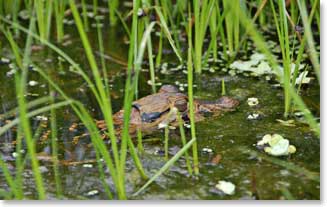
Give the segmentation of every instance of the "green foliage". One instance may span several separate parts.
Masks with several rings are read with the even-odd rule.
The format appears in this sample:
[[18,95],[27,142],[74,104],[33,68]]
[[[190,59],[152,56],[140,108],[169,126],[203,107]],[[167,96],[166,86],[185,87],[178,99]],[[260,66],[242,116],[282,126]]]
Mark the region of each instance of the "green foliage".
[[[189,174],[199,175],[199,165],[193,97],[193,78],[202,72],[202,66],[206,64],[211,53],[215,62],[222,58],[229,60],[236,58],[241,48],[252,40],[266,57],[273,69],[278,72],[280,80],[283,84],[285,116],[289,116],[294,105],[302,111],[311,128],[320,136],[320,127],[299,94],[300,86],[296,87],[295,77],[299,74],[299,68],[306,52],[309,56],[316,76],[320,82],[320,68],[319,55],[316,50],[312,27],[315,22],[320,33],[319,0],[310,0],[310,9],[303,0],[292,1],[288,7],[283,0],[269,0],[270,6],[266,6],[267,1],[236,1],[194,0],[190,1],[142,0],[133,0],[133,9],[125,16],[126,11],[121,8],[118,0],[108,0],[110,26],[122,25],[129,39],[128,63],[123,107],[124,111],[123,129],[119,146],[113,121],[113,117],[107,73],[109,69],[102,55],[100,61],[101,68],[98,64],[94,55],[94,48],[89,40],[90,22],[88,1],[62,0],[15,0],[11,2],[0,0],[0,30],[9,43],[19,69],[15,76],[15,86],[17,98],[17,107],[2,115],[0,119],[10,118],[13,111],[20,115],[0,128],[0,136],[15,126],[18,126],[16,151],[18,155],[15,162],[17,172],[13,173],[8,169],[7,163],[0,156],[0,166],[10,192],[5,192],[0,188],[0,197],[6,198],[25,199],[23,194],[24,182],[22,174],[25,168],[29,167],[26,163],[26,157],[21,156],[22,143],[26,141],[28,157],[31,161],[31,166],[39,199],[47,199],[46,192],[36,155],[36,145],[40,132],[31,128],[30,119],[39,114],[50,113],[51,141],[53,164],[53,172],[57,197],[62,198],[63,192],[59,168],[57,143],[59,139],[56,113],[59,108],[70,106],[87,129],[96,154],[99,174],[108,199],[127,199],[125,187],[125,168],[127,156],[131,156],[142,179],[148,179],[138,154],[143,152],[142,137],[141,131],[138,131],[138,139],[137,152],[129,134],[130,116],[133,102],[138,96],[138,80],[144,58],[149,62],[152,93],[156,92],[155,67],[160,67],[163,52],[168,42],[181,65],[186,62],[191,131],[191,137],[188,142],[184,131],[182,119],[177,115],[183,147],[170,160],[168,156],[168,125],[165,131],[165,156],[168,162],[133,195],[138,195],[167,170],[184,154]],[[98,104],[107,126],[105,133],[109,137],[111,145],[107,145],[103,140],[90,111],[83,104],[67,95],[43,68],[36,66],[38,74],[48,83],[51,93],[56,92],[61,96],[56,100],[52,95],[29,101],[24,96],[27,90],[28,64],[32,63],[31,56],[31,44],[39,42],[49,48],[73,67],[73,72],[80,75],[88,86]],[[65,34],[64,20],[67,9],[71,12],[89,65],[90,71],[84,69],[60,48],[50,42],[56,37],[57,42],[62,42]],[[256,24],[257,17],[261,27],[269,22],[274,24],[281,49],[283,72],[279,73],[278,63]],[[95,16],[98,48],[101,54],[105,52],[103,35],[98,17],[100,1],[93,0],[91,8]],[[280,160],[264,157],[266,161],[282,166],[295,172],[303,172],[309,179],[318,180],[319,176],[307,170]],[[294,32],[289,19],[304,26],[304,33],[296,52],[289,38],[290,34]],[[28,29],[20,25],[26,25],[19,17],[21,10],[26,10],[29,16]],[[115,188],[113,192],[105,181],[107,176],[111,176]],[[17,43],[16,37],[22,38],[27,37],[23,50]],[[287,199],[293,199],[292,195],[286,188],[281,191]],[[224,79],[222,81],[222,95],[226,94]],[[151,35],[155,30],[160,33],[159,39]],[[295,62],[295,69],[292,75],[291,62]],[[137,14],[142,10],[147,14],[142,17]],[[183,35],[187,37],[186,43],[180,40]],[[108,168],[110,175],[103,171],[104,166]],[[252,7],[258,10],[252,17]],[[157,19],[152,19],[149,14],[153,14]],[[155,45],[159,48],[155,55]],[[192,155],[188,152],[192,146]],[[186,46],[187,52],[181,51]],[[223,57],[219,56],[221,48]]]

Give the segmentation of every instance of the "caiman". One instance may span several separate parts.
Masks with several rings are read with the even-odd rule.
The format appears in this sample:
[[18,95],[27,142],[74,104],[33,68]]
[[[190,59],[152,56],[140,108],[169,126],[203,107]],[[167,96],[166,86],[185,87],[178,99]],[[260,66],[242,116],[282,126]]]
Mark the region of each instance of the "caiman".
[[[137,134],[137,130],[141,130],[142,134],[149,134],[165,125],[178,126],[177,113],[177,109],[185,122],[189,120],[189,114],[190,110],[189,105],[189,100],[187,96],[179,91],[174,85],[163,85],[160,89],[158,93],[146,96],[133,102],[130,118],[129,134],[133,137]],[[222,112],[235,110],[239,103],[239,101],[230,97],[223,96],[218,99],[213,101],[194,99],[194,106],[195,122],[200,121],[204,119],[207,114],[212,114],[213,116],[217,116]],[[123,122],[124,110],[121,110],[113,115],[113,120],[116,132],[118,136],[121,134],[123,127]],[[97,126],[102,130],[106,130],[106,123],[102,120],[97,122]]]

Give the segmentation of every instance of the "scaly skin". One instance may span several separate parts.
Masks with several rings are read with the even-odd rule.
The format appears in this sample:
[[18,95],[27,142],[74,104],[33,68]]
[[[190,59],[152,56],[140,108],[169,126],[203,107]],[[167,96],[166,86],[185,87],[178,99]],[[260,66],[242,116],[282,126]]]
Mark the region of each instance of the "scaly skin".
[[[177,109],[182,116],[186,121],[189,117],[188,97],[184,94],[180,93],[177,88],[171,85],[163,85],[158,93],[147,96],[133,102],[133,107],[131,112],[129,132],[132,137],[136,136],[137,129],[142,130],[142,134],[149,134],[158,129],[158,125],[161,123],[165,123],[176,127],[178,124],[176,117],[176,111]],[[204,119],[204,113],[209,113],[216,116],[225,111],[233,111],[239,105],[239,101],[229,97],[224,96],[215,101],[194,100],[195,110],[195,122],[200,121]],[[113,115],[113,119],[115,126],[116,132],[118,136],[121,134],[123,126],[123,117],[124,111],[121,110]],[[102,130],[106,130],[106,125],[104,121],[97,121],[97,126]]]

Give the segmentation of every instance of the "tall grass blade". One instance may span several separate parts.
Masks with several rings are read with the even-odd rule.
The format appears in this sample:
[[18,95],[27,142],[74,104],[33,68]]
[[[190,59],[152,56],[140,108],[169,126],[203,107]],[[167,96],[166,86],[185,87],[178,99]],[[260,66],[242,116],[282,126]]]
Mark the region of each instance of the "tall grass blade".
[[167,162],[165,164],[158,172],[156,172],[154,176],[150,178],[148,182],[141,187],[138,191],[133,194],[133,196],[137,196],[138,195],[143,191],[153,182],[162,174],[168,170],[181,156],[185,153],[188,148],[189,148],[195,143],[196,139],[193,138],[180,150]]

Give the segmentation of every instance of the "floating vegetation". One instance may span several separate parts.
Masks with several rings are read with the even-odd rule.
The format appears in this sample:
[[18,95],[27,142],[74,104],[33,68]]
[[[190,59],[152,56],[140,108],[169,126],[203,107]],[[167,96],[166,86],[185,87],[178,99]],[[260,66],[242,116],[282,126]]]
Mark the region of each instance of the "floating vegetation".
[[247,101],[248,105],[252,107],[258,105],[259,103],[259,102],[258,98],[252,97],[248,98]]
[[220,190],[225,194],[229,195],[233,195],[235,192],[235,188],[236,188],[234,184],[230,182],[222,180],[223,181],[219,181],[217,185],[215,187]]
[[249,120],[256,120],[260,118],[260,114],[258,113],[252,113],[248,115],[247,118]]
[[283,125],[285,126],[292,127],[297,126],[295,124],[295,120],[291,119],[290,120],[286,120],[276,119],[276,121],[277,121]]
[[[303,1],[265,0],[228,1],[204,0],[181,1],[161,0],[130,0],[126,1],[110,0],[58,0],[52,1],[36,0],[0,1],[0,100],[0,199],[15,199],[19,200],[36,199],[172,199],[320,199],[320,115],[320,5],[318,0]],[[260,150],[248,150],[265,131],[283,134],[287,139],[278,134],[267,134],[254,145]],[[162,95],[159,86],[172,85],[174,90]],[[142,98],[160,94],[146,102],[139,102]],[[180,95],[184,101],[179,102]]]
[[94,196],[99,194],[99,191],[97,190],[92,190],[88,192],[85,194],[88,196]]
[[83,167],[86,168],[93,168],[93,165],[91,164],[83,164]]
[[205,153],[213,153],[213,150],[211,148],[205,147],[206,148],[202,148],[202,152]]
[[28,82],[29,87],[30,86],[34,86],[38,85],[38,82],[36,81],[32,80]]
[[257,146],[259,147],[263,147],[264,151],[268,154],[275,156],[283,156],[295,153],[296,151],[296,149],[294,145],[291,145],[289,144],[289,140],[282,137],[281,135],[277,134],[266,134],[261,140],[257,142]]
[[10,63],[10,59],[3,57],[1,57],[0,62],[2,64],[9,64]]

